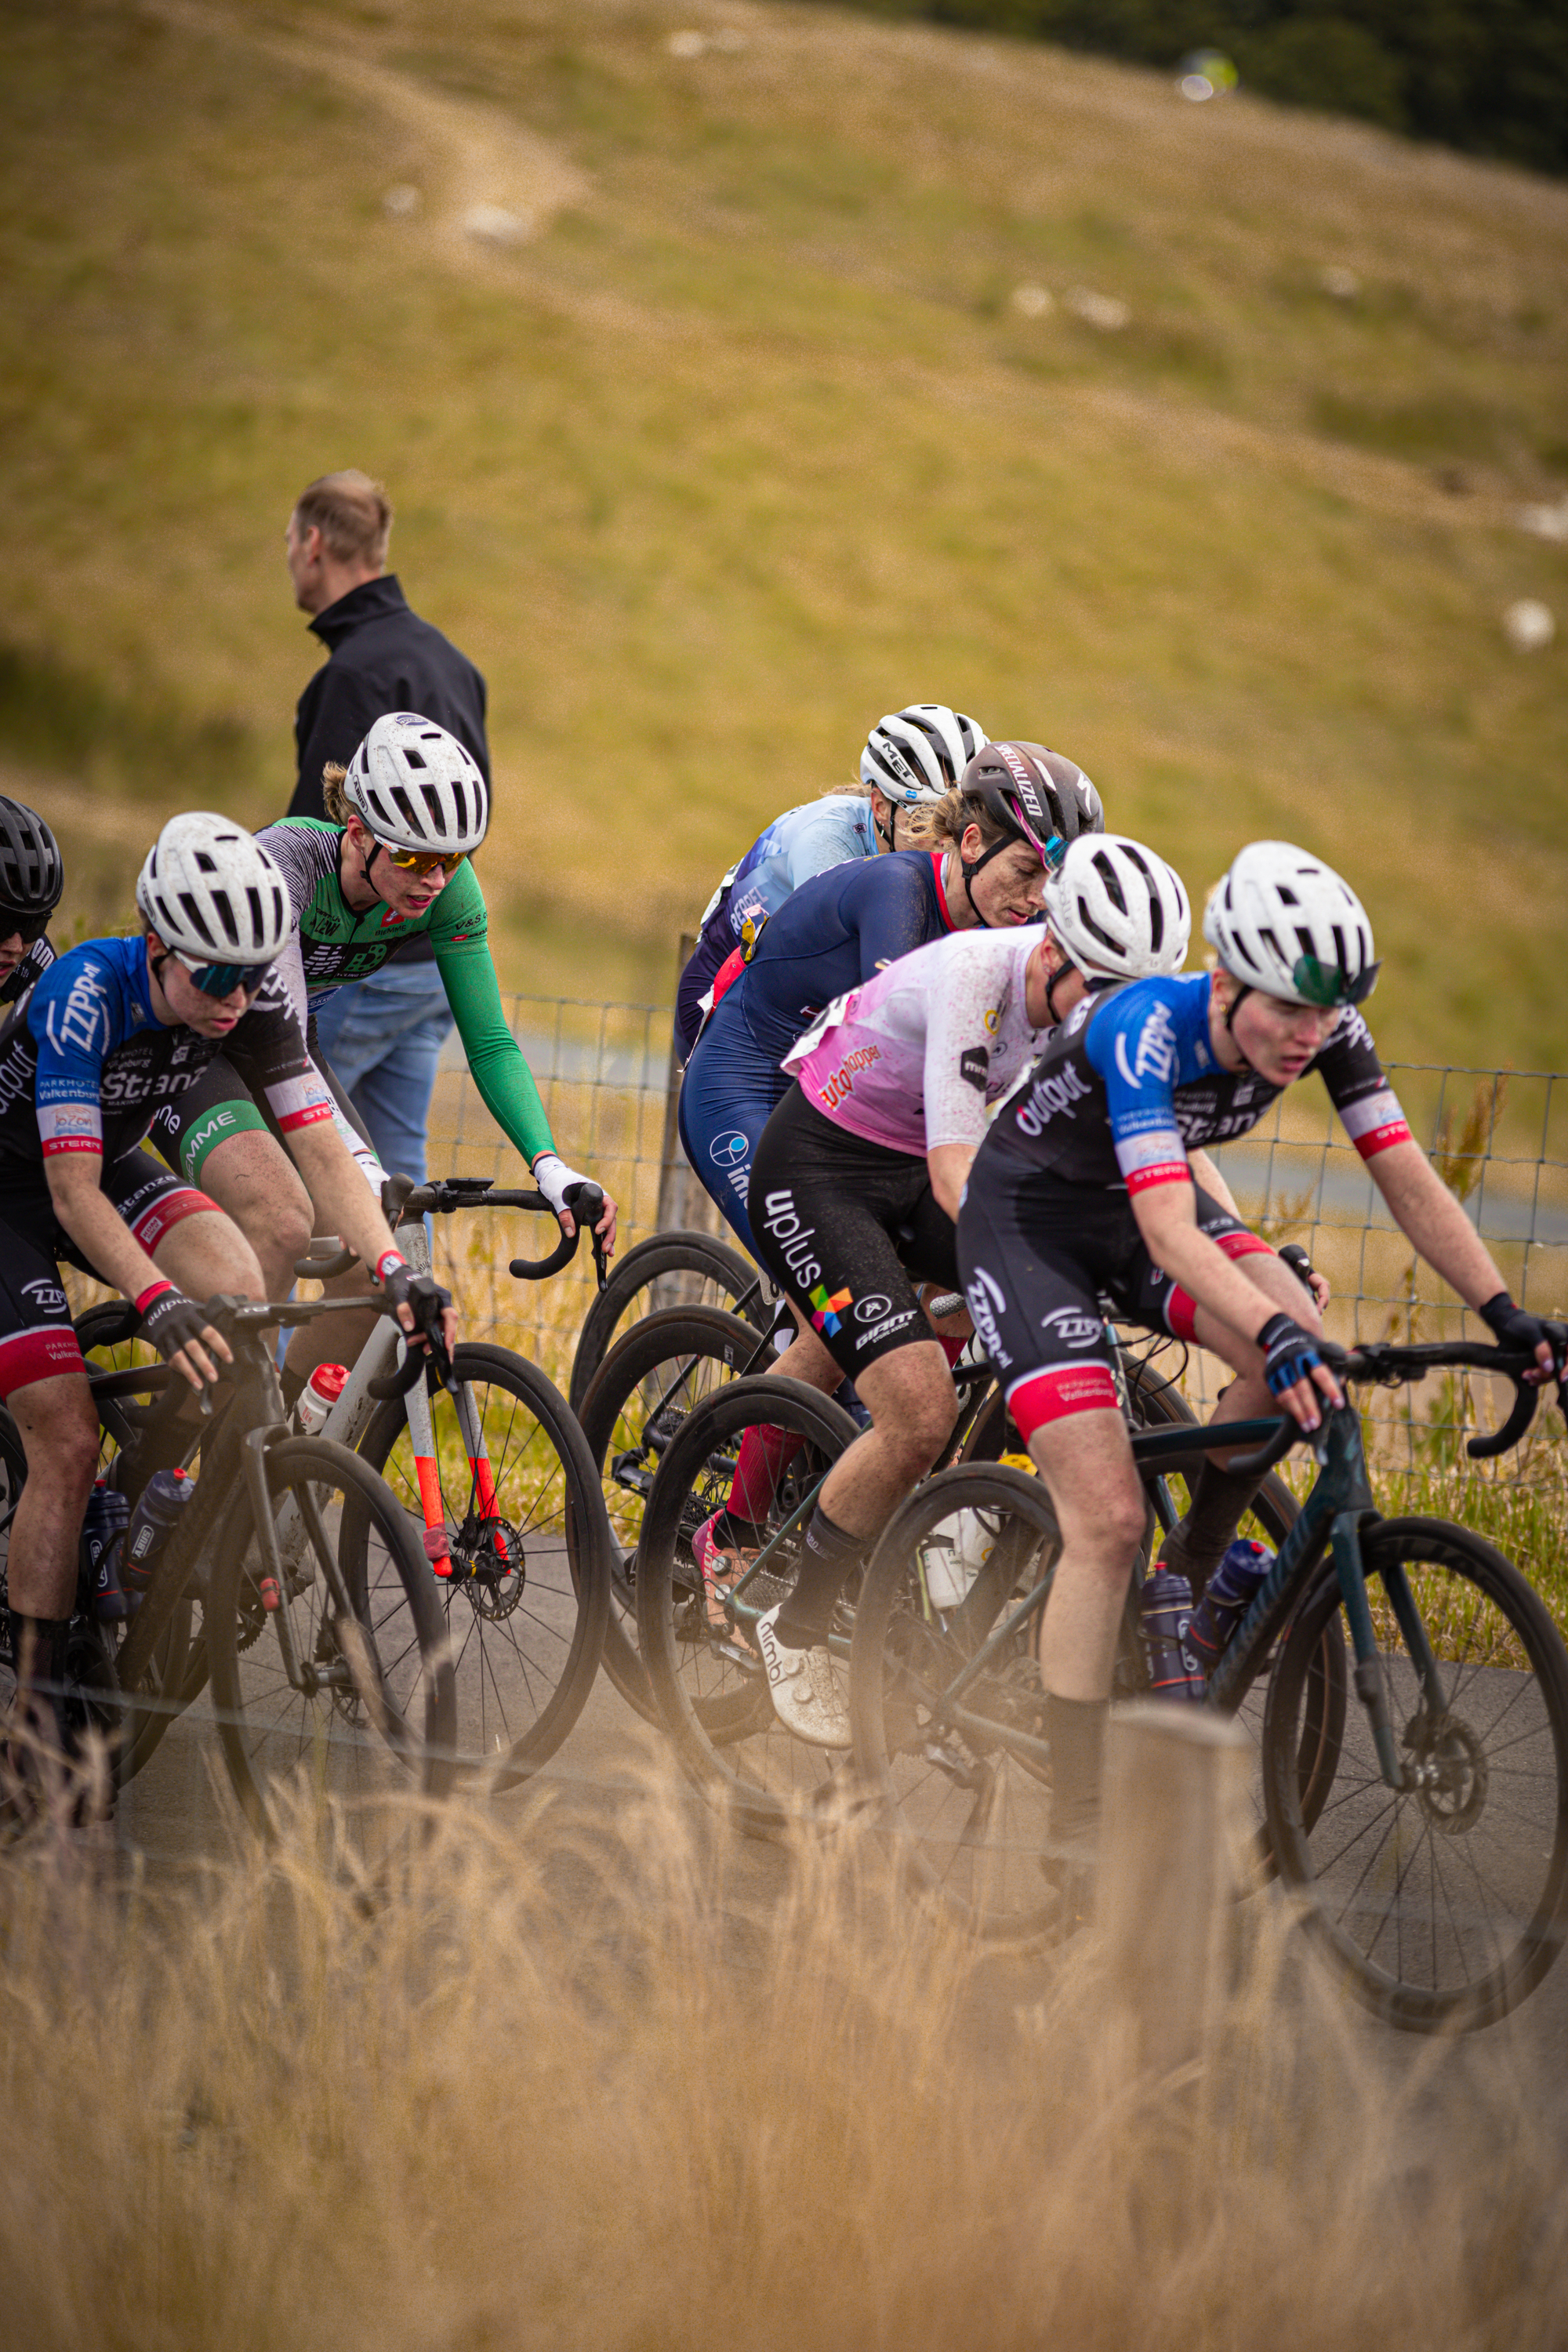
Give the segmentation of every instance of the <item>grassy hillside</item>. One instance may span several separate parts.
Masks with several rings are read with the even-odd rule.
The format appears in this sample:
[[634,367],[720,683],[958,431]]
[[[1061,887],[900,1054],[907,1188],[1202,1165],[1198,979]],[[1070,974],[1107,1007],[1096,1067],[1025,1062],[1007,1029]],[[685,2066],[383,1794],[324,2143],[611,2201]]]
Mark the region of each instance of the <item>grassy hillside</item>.
[[[216,799],[258,820],[288,793],[292,705],[316,650],[290,606],[280,541],[291,496],[315,472],[356,462],[386,478],[400,509],[393,555],[413,597],[489,674],[501,803],[486,872],[512,979],[586,996],[668,988],[671,942],[731,856],[778,807],[850,774],[868,722],[905,698],[940,697],[1072,752],[1103,787],[1114,823],[1152,838],[1200,891],[1245,836],[1277,830],[1336,857],[1363,887],[1391,961],[1375,1013],[1390,1050],[1417,1057],[1568,1067],[1561,948],[1568,900],[1568,644],[1521,658],[1503,641],[1501,609],[1534,594],[1568,617],[1568,550],[1520,533],[1515,511],[1568,478],[1568,188],[1251,100],[1184,107],[1163,76],[798,6],[595,5],[595,0],[279,0],[226,13],[180,0],[4,0],[8,136],[0,162],[5,499],[0,503],[0,748],[21,772],[59,778],[92,919],[123,907],[133,844],[167,810]],[[477,202],[534,214],[536,235],[500,247],[461,228]],[[1082,291],[1125,304],[1129,323],[1107,332],[1072,309]],[[384,211],[392,185],[421,192],[411,217]],[[1054,298],[1044,316],[1019,310],[1020,285]],[[671,34],[722,36],[681,57]]]

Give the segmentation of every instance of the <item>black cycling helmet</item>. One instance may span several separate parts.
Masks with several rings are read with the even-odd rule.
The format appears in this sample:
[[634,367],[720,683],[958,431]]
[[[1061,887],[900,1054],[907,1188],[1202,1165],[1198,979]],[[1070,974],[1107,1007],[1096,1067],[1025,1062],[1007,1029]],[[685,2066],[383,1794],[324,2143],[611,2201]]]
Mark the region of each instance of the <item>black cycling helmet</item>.
[[1070,844],[1080,835],[1105,832],[1104,810],[1096,788],[1074,761],[1038,744],[1012,740],[991,743],[979,751],[964,770],[959,787],[966,799],[979,803],[1003,835],[973,863],[963,866],[963,880],[972,908],[980,916],[973,893],[973,877],[1005,847],[1021,841],[1035,849],[1049,872],[1058,871]]
[[63,891],[63,865],[58,843],[50,828],[32,809],[0,795],[0,919],[7,915],[41,925],[58,903]]

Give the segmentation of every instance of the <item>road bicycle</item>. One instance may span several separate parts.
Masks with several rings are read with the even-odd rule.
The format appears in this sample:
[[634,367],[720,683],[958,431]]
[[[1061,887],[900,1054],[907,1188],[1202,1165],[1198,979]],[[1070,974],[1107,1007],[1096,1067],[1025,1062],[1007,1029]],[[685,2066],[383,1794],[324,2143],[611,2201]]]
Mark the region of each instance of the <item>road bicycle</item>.
[[[1262,1685],[1262,1800],[1268,1849],[1310,1932],[1363,2000],[1391,2023],[1410,2030],[1480,2027],[1503,2014],[1537,1984],[1562,1946],[1568,1906],[1568,1654],[1548,1612],[1515,1567],[1469,1529],[1425,1517],[1382,1517],[1371,1496],[1360,1415],[1349,1403],[1328,1413],[1310,1447],[1318,1473],[1266,1579],[1208,1680],[1205,1703],[1232,1714]],[[915,1494],[889,1524],[865,1576],[853,1626],[851,1684],[857,1773],[894,1837],[909,1879],[984,1935],[1027,1944],[1059,1925],[1058,1899],[1048,1876],[1050,1755],[1033,1650],[1059,1541],[1043,1486],[1000,1469],[958,1469]],[[1472,1457],[1494,1455],[1519,1443],[1539,1402],[1523,1358],[1469,1342],[1323,1349],[1346,1382],[1399,1384],[1447,1367],[1508,1377],[1517,1398],[1502,1429],[1468,1444]],[[1212,1428],[1137,1431],[1132,1451],[1149,1482],[1217,1445],[1255,1447],[1244,1466],[1268,1469],[1301,1438],[1292,1421],[1262,1419]],[[932,1595],[929,1537],[961,1507],[991,1515],[995,1533],[989,1557],[952,1607]],[[1146,1682],[1132,1592],[1118,1669],[1118,1695],[1133,1696]]]
[[[555,1752],[581,1713],[596,1672],[608,1608],[610,1539],[596,1477],[574,1416],[543,1372],[513,1351],[481,1341],[458,1344],[449,1382],[441,1381],[422,1354],[406,1355],[393,1322],[382,1318],[361,1350],[321,1433],[357,1453],[384,1477],[411,1520],[451,1641],[458,1706],[458,1747],[466,1765],[485,1764],[494,1790],[511,1788]],[[551,1212],[537,1191],[498,1191],[490,1179],[450,1178],[416,1190],[401,1176],[384,1186],[384,1206],[407,1262],[418,1273],[431,1267],[425,1217],[487,1208]],[[84,1346],[124,1350],[136,1327],[133,1308],[92,1308],[78,1327]],[[577,1233],[538,1261],[512,1260],[515,1278],[546,1279],[571,1260],[603,1197],[585,1187]],[[393,1587],[376,1604],[390,1654],[411,1660],[400,1587]],[[351,1273],[358,1262],[351,1251],[301,1258],[296,1269],[302,1278],[329,1279]],[[189,1648],[181,1692],[189,1705],[206,1679],[206,1643],[198,1631]]]
[[[216,1723],[229,1776],[245,1814],[264,1835],[276,1832],[279,1787],[305,1770],[317,1792],[363,1803],[395,1789],[439,1799],[452,1786],[457,1717],[451,1658],[428,1567],[405,1514],[367,1462],[327,1438],[298,1436],[287,1422],[268,1334],[339,1310],[327,1303],[270,1305],[224,1296],[207,1302],[208,1318],[234,1349],[222,1399],[204,1432],[194,1496],[154,1560],[147,1591],[118,1641],[96,1618],[89,1578],[81,1579],[68,1669],[67,1712],[102,1733],[120,1784],[144,1764],[167,1722],[196,1695],[188,1666],[192,1604],[199,1601]],[[129,1451],[127,1485],[142,1484],[152,1433],[166,1434],[157,1401],[177,1391],[167,1366],[145,1363],[89,1371],[90,1385],[110,1444]],[[399,1594],[395,1642],[388,1639],[388,1597]],[[7,1544],[18,1479],[0,1533]],[[153,1411],[135,1419],[137,1398],[153,1398]]]

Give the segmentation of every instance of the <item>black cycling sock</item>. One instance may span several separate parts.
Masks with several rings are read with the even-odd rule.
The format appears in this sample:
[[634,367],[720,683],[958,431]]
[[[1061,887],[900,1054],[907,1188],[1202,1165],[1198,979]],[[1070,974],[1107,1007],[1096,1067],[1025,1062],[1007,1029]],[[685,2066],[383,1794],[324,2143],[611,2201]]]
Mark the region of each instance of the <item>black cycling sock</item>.
[[1097,1832],[1100,1819],[1103,1741],[1110,1700],[1080,1702],[1047,1692],[1046,1726],[1052,1759],[1051,1841],[1056,1845],[1089,1840]]
[[13,1665],[18,1680],[18,1714],[22,1722],[47,1743],[67,1753],[69,1734],[63,1697],[71,1619],[55,1620],[32,1617],[12,1609],[7,1611]]
[[784,1648],[800,1649],[819,1645],[826,1640],[837,1595],[851,1570],[860,1561],[870,1539],[842,1529],[828,1517],[818,1501],[807,1524],[796,1582],[775,1621],[775,1635]]
[[1253,1503],[1262,1482],[1261,1476],[1237,1476],[1206,1457],[1189,1484],[1191,1501],[1187,1513],[1163,1542],[1160,1563],[1190,1577],[1196,1601],[1236,1534],[1240,1521]]

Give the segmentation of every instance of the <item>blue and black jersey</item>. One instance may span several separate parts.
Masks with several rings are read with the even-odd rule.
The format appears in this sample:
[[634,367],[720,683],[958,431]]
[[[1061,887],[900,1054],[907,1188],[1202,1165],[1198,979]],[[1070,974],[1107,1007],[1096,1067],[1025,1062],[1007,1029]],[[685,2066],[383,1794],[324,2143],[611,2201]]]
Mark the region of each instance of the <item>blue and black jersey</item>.
[[0,1161],[40,1171],[44,1159],[64,1151],[89,1151],[113,1161],[143,1141],[158,1107],[193,1087],[219,1053],[242,1068],[273,1107],[286,1129],[331,1116],[331,1100],[309,1057],[281,979],[274,971],[237,1024],[221,1037],[206,1038],[182,1025],[164,1025],[152,1007],[145,939],[139,937],[91,940],[54,960],[0,1026]]
[[[1142,980],[1089,996],[1058,1030],[1026,1083],[1005,1108],[982,1149],[999,1176],[1005,1165],[1021,1181],[1047,1172],[1059,1181],[1135,1193],[1158,1184],[1190,1181],[1186,1151],[1243,1136],[1255,1127],[1284,1089],[1249,1071],[1228,1073],[1215,1059],[1209,1037],[1210,979],[1200,974]],[[1360,1011],[1346,1006],[1328,1040],[1307,1068],[1320,1072],[1349,1136],[1364,1160],[1411,1136]]]

